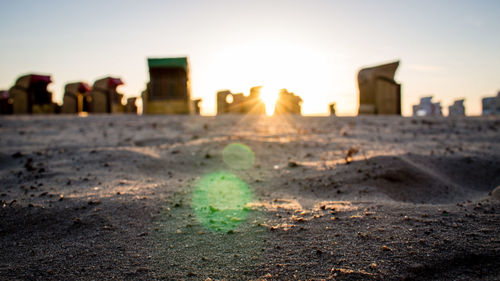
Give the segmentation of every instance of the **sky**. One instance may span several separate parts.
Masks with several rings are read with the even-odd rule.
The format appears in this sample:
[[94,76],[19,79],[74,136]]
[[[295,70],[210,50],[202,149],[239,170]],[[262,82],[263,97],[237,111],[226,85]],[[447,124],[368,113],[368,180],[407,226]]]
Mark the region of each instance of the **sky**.
[[402,109],[404,115],[411,115],[411,105],[418,103],[420,97],[432,95],[435,101],[441,101],[444,114],[455,99],[465,98],[466,114],[478,116],[481,112],[481,98],[496,95],[500,88],[500,1],[423,0],[419,1],[278,1],[199,0],[169,1],[120,1],[68,0],[54,1],[0,0],[0,89],[9,89],[20,75],[30,73],[51,74],[53,81],[49,87],[56,102],[62,103],[64,84],[80,80],[92,84],[96,79],[109,75],[120,77],[126,84],[118,89],[128,97],[140,95],[149,79],[146,58],[151,57],[171,57],[188,56],[190,65],[191,92],[193,98],[202,98],[202,115],[215,115],[215,95],[218,90],[227,89],[248,94],[251,86],[263,86],[265,99],[283,87],[303,98],[302,112],[306,115],[327,115],[329,103],[335,102],[338,115],[356,115],[358,106],[357,72],[364,67],[397,60],[402,61],[395,78],[402,86]]

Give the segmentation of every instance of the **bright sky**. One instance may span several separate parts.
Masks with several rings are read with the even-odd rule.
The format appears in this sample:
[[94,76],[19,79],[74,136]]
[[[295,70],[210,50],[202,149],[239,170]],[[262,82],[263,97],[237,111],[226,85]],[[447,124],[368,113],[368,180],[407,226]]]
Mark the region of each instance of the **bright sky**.
[[322,115],[328,113],[328,103],[336,102],[339,115],[355,115],[358,108],[357,73],[360,68],[400,59],[401,63],[395,79],[402,83],[403,114],[411,115],[411,105],[417,103],[421,96],[431,95],[446,108],[457,98],[465,98],[467,115],[480,115],[482,97],[496,95],[500,88],[500,1],[466,1],[454,0],[406,1],[402,0],[386,1],[239,1],[235,0],[215,1],[138,1],[132,0],[100,1],[0,0],[0,89],[9,89],[20,75],[32,72],[51,74],[54,81],[49,87],[56,101],[61,103],[64,83],[81,80],[92,84],[95,79],[108,75],[120,77],[126,84],[118,89],[127,96],[139,96],[148,80],[146,57],[188,56],[190,61],[192,95],[203,99],[202,114],[215,115],[215,93],[222,89],[248,94],[251,86],[263,85],[267,90],[285,88],[304,98],[303,113],[310,115]]

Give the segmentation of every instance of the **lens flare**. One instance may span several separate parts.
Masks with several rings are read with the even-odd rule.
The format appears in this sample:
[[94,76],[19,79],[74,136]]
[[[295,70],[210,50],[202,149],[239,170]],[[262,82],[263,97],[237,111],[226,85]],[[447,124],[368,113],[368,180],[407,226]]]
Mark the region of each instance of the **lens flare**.
[[193,193],[191,204],[197,219],[199,223],[209,230],[220,232],[227,232],[232,230],[245,220],[248,214],[247,204],[251,202],[253,197],[250,189],[246,183],[235,175],[227,172],[215,172],[202,177]]
[[243,144],[239,143],[232,143],[225,147],[222,152],[222,156],[224,163],[228,166],[233,169],[240,170],[244,170],[250,168],[254,164],[255,160],[255,156],[252,150],[247,146]]

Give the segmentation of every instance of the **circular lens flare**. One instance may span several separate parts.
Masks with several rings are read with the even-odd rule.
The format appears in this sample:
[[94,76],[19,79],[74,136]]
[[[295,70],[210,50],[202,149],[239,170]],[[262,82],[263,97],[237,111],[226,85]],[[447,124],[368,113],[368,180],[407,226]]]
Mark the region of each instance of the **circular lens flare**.
[[244,170],[250,168],[254,164],[255,160],[255,156],[252,150],[247,146],[243,144],[239,143],[233,143],[228,145],[224,148],[222,152],[222,156],[224,163],[233,169],[240,170]]
[[250,189],[246,183],[235,175],[228,172],[215,172],[207,175],[200,179],[193,193],[191,204],[197,219],[199,223],[209,230],[220,232],[227,232],[235,228],[246,219],[248,212],[247,204],[251,202],[253,197]]

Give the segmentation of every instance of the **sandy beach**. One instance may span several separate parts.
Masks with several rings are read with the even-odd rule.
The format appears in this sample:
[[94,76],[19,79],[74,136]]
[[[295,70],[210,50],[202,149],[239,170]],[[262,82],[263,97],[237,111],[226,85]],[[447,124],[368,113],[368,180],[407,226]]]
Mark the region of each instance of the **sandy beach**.
[[[443,118],[363,117],[326,117],[229,115],[215,117],[179,116],[91,115],[87,117],[55,116],[12,116],[0,118],[0,250],[0,280],[373,280],[500,280],[500,199],[490,193],[500,184],[500,117]],[[210,194],[210,188],[243,188],[228,194]],[[238,144],[234,153],[224,154],[225,148]],[[226,210],[225,205],[239,203]]]

